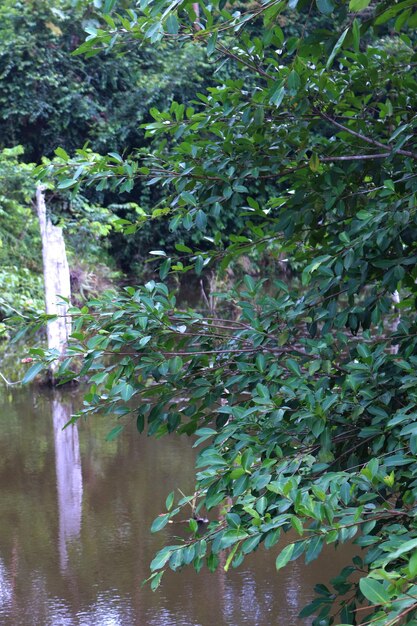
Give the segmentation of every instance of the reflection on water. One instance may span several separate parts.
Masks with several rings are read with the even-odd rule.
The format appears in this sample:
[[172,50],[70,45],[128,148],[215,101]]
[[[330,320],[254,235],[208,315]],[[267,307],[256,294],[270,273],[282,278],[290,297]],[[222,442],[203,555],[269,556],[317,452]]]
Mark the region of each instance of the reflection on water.
[[0,608],[10,604],[13,596],[13,592],[12,583],[9,576],[6,568],[2,560],[0,560]]
[[63,572],[67,569],[68,561],[67,543],[79,537],[81,528],[82,492],[83,492],[79,441],[77,424],[63,428],[68,422],[72,413],[72,405],[55,396],[52,401],[52,411],[55,453],[55,458],[58,498],[59,524],[59,543],[60,565]]
[[49,612],[52,616],[52,624],[62,626],[71,626],[75,623],[81,626],[124,626],[127,624],[136,624],[134,610],[130,610],[125,607],[121,610],[124,603],[115,591],[114,595],[110,593],[100,595],[94,604],[86,610],[81,610],[76,617],[76,622],[70,607],[57,600],[49,604]]
[[108,418],[94,418],[62,430],[70,415],[72,402],[80,402],[72,390],[66,397],[44,392],[33,394],[27,389],[3,393],[0,438],[0,626],[177,626],[295,626],[312,622],[296,618],[300,608],[312,598],[312,587],[338,573],[346,560],[346,553],[330,550],[308,568],[301,562],[290,563],[284,570],[276,573],[274,563],[278,549],[260,550],[248,558],[243,567],[226,573],[220,568],[214,575],[203,569],[198,575],[191,569],[167,574],[161,588],[155,594],[141,583],[149,574],[149,563],[156,550],[165,542],[176,543],[175,535],[184,531],[184,525],[170,525],[155,536],[149,533],[150,522],[163,510],[166,496],[176,486],[189,493],[193,486],[194,451],[187,439],[172,436],[159,441],[138,436],[134,427],[117,441],[105,442],[105,436],[110,427]]

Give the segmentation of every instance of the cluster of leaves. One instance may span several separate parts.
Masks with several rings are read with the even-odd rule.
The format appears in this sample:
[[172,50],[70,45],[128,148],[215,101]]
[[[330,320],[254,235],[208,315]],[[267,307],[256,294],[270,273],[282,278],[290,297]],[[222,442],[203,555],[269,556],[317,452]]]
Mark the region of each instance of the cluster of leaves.
[[[39,269],[39,260],[32,250],[40,240],[38,229],[31,219],[31,205],[34,184],[32,174],[32,166],[20,162],[24,151],[21,145],[11,149],[5,149],[0,152],[0,179],[1,183],[0,208],[0,254],[1,264],[16,264],[24,255],[27,259],[27,266],[31,269],[35,270]],[[13,216],[12,221],[9,216]]]
[[[35,220],[31,203],[34,184],[32,174],[32,167],[19,161],[24,151],[20,145],[12,149],[5,149],[0,152],[0,282],[1,289],[0,304],[0,317],[2,318],[15,312],[39,312],[43,310],[43,299],[42,282],[38,275],[41,269],[39,228]],[[2,325],[1,331],[6,333],[6,326]],[[26,260],[22,268],[22,259]]]
[[128,56],[109,53],[103,58],[87,58],[71,55],[85,37],[85,31],[91,31],[98,24],[94,6],[87,3],[74,3],[64,0],[47,3],[36,0],[27,2],[3,2],[0,11],[0,40],[2,44],[0,55],[0,117],[1,145],[5,147],[19,143],[23,144],[28,158],[37,162],[42,156],[51,156],[58,145],[69,150],[79,147],[89,140],[96,149],[105,150],[137,147],[142,140],[139,126],[148,116],[148,110],[153,106],[163,106],[173,98],[187,98],[192,96],[194,85],[203,84],[203,76],[209,69],[204,60],[202,52],[189,46],[173,55],[168,44],[156,55],[151,53],[149,46],[138,47]]
[[[181,311],[164,283],[151,282],[140,288],[127,287],[120,296],[109,295],[74,310],[74,336],[60,374],[71,377],[71,360],[83,356],[81,375],[89,375],[91,386],[82,415],[99,410],[118,417],[112,439],[134,415],[139,429],[158,436],[175,431],[197,435],[196,445],[205,444],[198,457],[195,493],[176,502],[173,493],[167,497],[167,511],[152,525],[155,532],[192,506],[197,517],[210,516],[208,526],[190,518],[190,536],[162,549],[151,564],[151,585],[157,587],[166,568],[220,566],[219,552],[227,551],[226,570],[262,545],[277,552],[277,569],[304,555],[308,563],[327,545],[353,541],[364,550],[328,587],[318,586],[319,597],[302,614],[316,613],[315,624],[416,624],[417,526],[416,522],[417,478],[417,354],[416,281],[417,277],[416,80],[417,55],[412,31],[416,2],[372,2],[365,0],[270,1],[238,10],[221,2],[156,2],[141,0],[125,13],[115,13],[115,2],[105,2],[102,27],[93,29],[80,51],[92,56],[123,41],[173,39],[181,46],[192,39],[207,47],[207,52],[235,62],[251,75],[251,81],[227,80],[199,95],[199,105],[174,104],[169,112],[154,111],[146,132],[155,139],[155,153],[124,158],[115,152],[106,156],[84,151],[37,171],[44,178],[58,173],[63,187],[78,189],[85,183],[127,193],[139,176],[162,189],[164,204],[156,206],[152,216],[167,219],[178,238],[176,258],[159,249],[161,281],[171,272],[201,272],[219,258],[223,267],[244,255],[272,249],[288,257],[296,275],[292,283],[255,281],[248,275],[241,286],[218,296],[233,302],[233,314],[222,318],[194,311]],[[236,217],[236,231],[226,239],[216,228],[215,217],[231,211]],[[198,229],[212,246],[193,250],[181,243],[185,231]],[[296,9],[304,26],[300,34],[286,33],[285,25]],[[281,536],[294,530],[299,538],[279,545]],[[316,26],[331,17],[334,31]],[[252,36],[248,25],[255,20],[258,33]],[[361,617],[364,602],[369,603],[367,617]]]
[[[96,12],[101,3],[75,2],[59,0],[49,3],[31,0],[28,2],[3,2],[0,11],[0,116],[1,148],[22,144],[25,149],[25,159],[38,162],[45,156],[51,158],[58,145],[69,152],[89,142],[95,151],[119,151],[127,155],[134,149],[149,145],[140,124],[153,118],[148,111],[154,107],[165,110],[174,99],[187,103],[198,91],[213,83],[213,73],[216,67],[208,62],[204,49],[190,42],[181,48],[175,47],[167,40],[156,53],[146,42],[131,49],[128,56],[124,50],[110,50],[102,58],[73,55],[87,33],[95,32],[99,24]],[[141,271],[148,250],[161,245],[173,246],[174,237],[163,223],[153,221],[142,225],[140,236],[126,238],[120,229],[101,232],[101,238],[106,237],[111,255],[124,272],[133,274]],[[157,189],[151,191],[144,181],[135,180],[134,189],[129,189],[130,197],[108,193],[102,188],[89,189],[86,193],[87,202],[93,206],[110,206],[119,219],[134,219],[135,212],[130,210],[131,203],[148,208],[161,199]],[[70,221],[73,214],[65,214]]]

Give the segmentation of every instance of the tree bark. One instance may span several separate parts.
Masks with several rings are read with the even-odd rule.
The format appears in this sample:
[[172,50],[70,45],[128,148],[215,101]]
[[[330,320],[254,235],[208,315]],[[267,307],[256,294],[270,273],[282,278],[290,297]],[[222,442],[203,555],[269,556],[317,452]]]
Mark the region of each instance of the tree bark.
[[57,351],[57,358],[51,366],[50,372],[52,383],[59,365],[59,360],[64,356],[71,331],[71,320],[68,313],[71,295],[70,276],[63,233],[61,228],[53,225],[46,212],[44,190],[43,186],[38,186],[36,193],[36,204],[40,227],[42,246],[45,304],[47,314],[57,316],[47,323],[47,339],[48,349]]

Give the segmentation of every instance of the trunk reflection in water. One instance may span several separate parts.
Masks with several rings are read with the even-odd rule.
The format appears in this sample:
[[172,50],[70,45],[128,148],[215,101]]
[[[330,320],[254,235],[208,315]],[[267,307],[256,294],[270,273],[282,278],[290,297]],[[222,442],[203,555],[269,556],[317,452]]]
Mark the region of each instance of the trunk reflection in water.
[[271,626],[293,626],[311,624],[311,620],[298,620],[300,608],[311,599],[314,584],[329,581],[350,558],[351,549],[329,550],[307,568],[302,561],[290,564],[277,574],[274,563],[279,548],[257,550],[238,570],[218,570],[214,575],[203,569],[198,575],[191,569],[167,574],[160,589],[153,593],[141,583],[149,574],[149,562],[162,543],[176,543],[176,535],[186,532],[184,524],[172,524],[154,536],[149,531],[152,520],[163,510],[166,495],[177,487],[189,493],[193,490],[194,454],[190,440],[172,436],[158,441],[137,434],[134,424],[120,439],[106,443],[105,436],[112,426],[110,419],[97,417],[62,430],[70,415],[72,401],[76,404],[82,401],[72,389],[67,395],[26,390],[0,390],[1,411],[0,449],[0,626]]
[[61,571],[63,572],[67,569],[68,559],[67,542],[79,538],[81,527],[82,495],[83,490],[82,479],[80,449],[77,424],[64,428],[72,414],[72,404],[61,401],[63,400],[55,393],[52,402],[52,410],[55,453],[56,474],[58,497],[59,525],[59,550]]

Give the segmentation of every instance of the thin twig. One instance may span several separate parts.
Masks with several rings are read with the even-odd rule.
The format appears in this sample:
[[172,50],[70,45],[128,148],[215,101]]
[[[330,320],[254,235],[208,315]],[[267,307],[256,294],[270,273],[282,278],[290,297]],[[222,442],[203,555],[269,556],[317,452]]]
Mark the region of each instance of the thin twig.
[[5,378],[5,377],[0,371],[0,376],[6,384],[8,386],[10,386],[20,384],[23,382],[21,380],[13,382],[12,382]]
[[[386,150],[388,149],[392,150],[392,147],[356,131],[338,122],[334,119],[325,113],[319,111],[319,115],[324,119],[332,124],[338,128],[358,138],[367,143],[371,144]],[[394,152],[417,160],[417,154],[411,151],[399,149]]]

